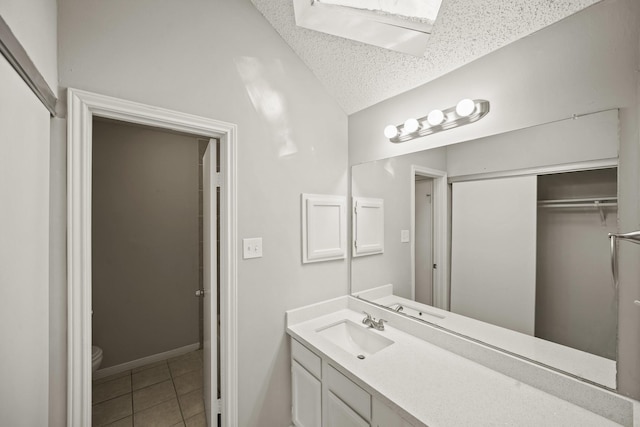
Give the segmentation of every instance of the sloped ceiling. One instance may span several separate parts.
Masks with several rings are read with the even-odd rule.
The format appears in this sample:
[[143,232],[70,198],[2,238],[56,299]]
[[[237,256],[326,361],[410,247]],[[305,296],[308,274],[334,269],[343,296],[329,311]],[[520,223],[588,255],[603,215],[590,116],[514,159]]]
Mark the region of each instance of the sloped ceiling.
[[592,0],[444,0],[430,38],[424,57],[416,57],[302,28],[296,26],[292,0],[250,0],[323,84],[347,114],[352,114],[391,97],[426,83],[463,65],[547,26],[600,1]]

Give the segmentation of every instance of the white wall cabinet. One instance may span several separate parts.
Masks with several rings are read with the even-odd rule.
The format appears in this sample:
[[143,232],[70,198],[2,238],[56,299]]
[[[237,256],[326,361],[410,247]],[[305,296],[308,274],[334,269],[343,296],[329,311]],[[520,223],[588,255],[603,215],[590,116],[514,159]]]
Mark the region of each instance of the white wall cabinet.
[[397,413],[377,399],[372,398],[371,394],[352,381],[293,338],[291,344],[292,382],[292,417],[293,425],[299,427],[414,427]]
[[352,218],[353,240],[353,250],[352,255],[355,257],[367,255],[379,254],[384,252],[384,200],[371,198],[357,197],[353,197],[353,214]]
[[308,263],[342,259],[346,257],[347,248],[346,227],[346,198],[342,196],[306,194],[301,194],[302,226],[302,263]]

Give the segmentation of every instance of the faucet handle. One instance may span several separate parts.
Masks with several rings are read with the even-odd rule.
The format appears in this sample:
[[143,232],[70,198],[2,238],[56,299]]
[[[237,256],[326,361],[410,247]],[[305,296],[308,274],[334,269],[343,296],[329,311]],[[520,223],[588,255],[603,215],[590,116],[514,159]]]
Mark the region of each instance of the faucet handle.
[[388,322],[384,319],[378,319],[376,322],[374,319],[372,327],[377,330],[382,331],[384,331],[384,322]]
[[374,321],[372,315],[368,313],[364,311],[363,310],[363,314],[367,315],[366,316],[366,318],[362,320],[363,325],[364,324],[367,324]]

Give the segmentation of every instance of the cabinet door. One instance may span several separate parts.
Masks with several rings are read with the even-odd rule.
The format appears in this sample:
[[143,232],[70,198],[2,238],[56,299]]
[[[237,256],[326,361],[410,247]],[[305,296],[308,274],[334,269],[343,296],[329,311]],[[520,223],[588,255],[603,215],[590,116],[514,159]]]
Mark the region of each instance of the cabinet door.
[[411,427],[413,426],[390,408],[378,400],[373,398],[372,407],[372,427]]
[[294,425],[300,427],[321,427],[321,390],[322,392],[321,382],[312,375],[304,368],[296,362],[292,360],[292,416]]
[[324,427],[370,427],[370,424],[361,417],[333,393],[329,391],[327,394],[326,405],[326,418]]

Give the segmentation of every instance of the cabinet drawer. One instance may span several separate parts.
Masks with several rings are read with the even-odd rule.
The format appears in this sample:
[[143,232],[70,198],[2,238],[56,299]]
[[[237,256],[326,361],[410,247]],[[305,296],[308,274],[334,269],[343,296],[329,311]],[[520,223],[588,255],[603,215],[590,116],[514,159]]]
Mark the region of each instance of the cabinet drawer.
[[326,365],[327,366],[323,380],[326,383],[328,390],[338,397],[366,421],[371,421],[371,398],[370,394],[361,388],[330,365]]
[[321,361],[320,357],[316,355],[301,344],[299,342],[292,338],[291,343],[291,350],[292,358],[317,378],[321,380]]

